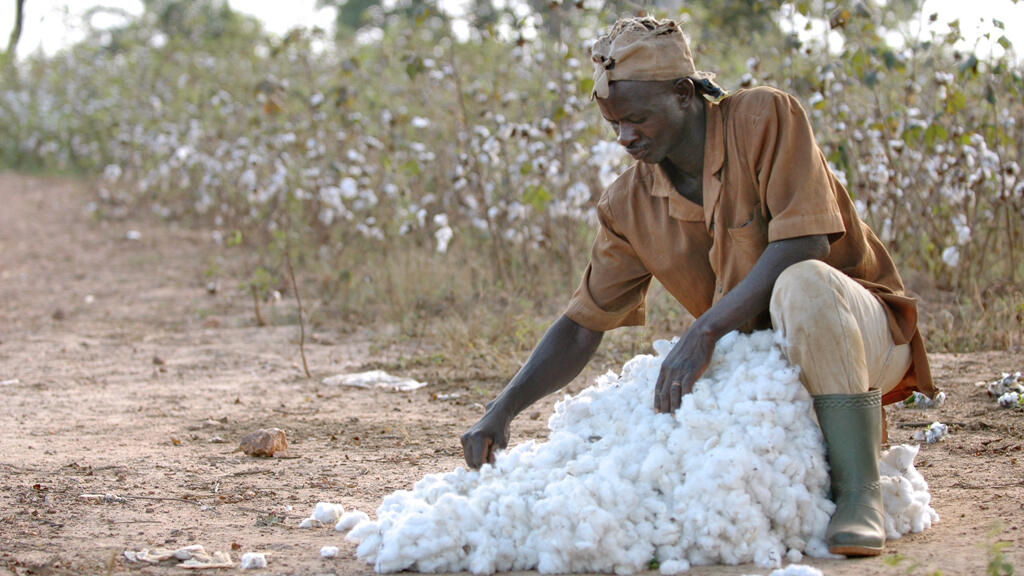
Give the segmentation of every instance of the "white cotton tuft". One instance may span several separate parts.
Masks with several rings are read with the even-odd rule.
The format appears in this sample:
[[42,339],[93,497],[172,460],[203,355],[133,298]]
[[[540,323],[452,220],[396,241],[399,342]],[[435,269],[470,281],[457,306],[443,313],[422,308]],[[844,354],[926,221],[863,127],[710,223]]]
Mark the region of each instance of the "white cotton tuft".
[[1017,406],[1021,401],[1021,395],[1017,392],[1006,392],[997,399],[999,406],[1006,408]]
[[928,409],[941,407],[945,403],[946,395],[944,392],[938,392],[933,399],[919,392],[914,391],[907,399],[897,405],[904,407],[922,409]]
[[342,515],[335,526],[335,530],[339,532],[348,531],[355,527],[358,523],[368,520],[368,515],[361,511],[351,511]]
[[320,550],[320,556],[324,558],[334,558],[338,556],[339,552],[339,548],[336,546],[323,546]]
[[900,538],[902,534],[922,532],[940,519],[930,504],[931,497],[925,479],[916,469],[913,464],[919,450],[919,446],[900,445],[882,453],[879,464],[881,476],[881,483],[887,538],[891,540]]
[[299,528],[317,528],[327,524],[334,525],[345,513],[343,505],[326,502],[318,502],[311,515],[300,522]]
[[341,504],[337,504],[325,502],[318,502],[311,517],[323,524],[333,524],[337,522],[344,513],[344,508]]
[[943,439],[948,434],[948,425],[935,421],[924,430],[921,430],[914,434],[914,439],[920,441],[925,441],[929,444],[937,442]]
[[[664,575],[683,572],[693,565],[756,563],[764,569],[780,568],[783,562],[828,555],[823,536],[834,506],[827,498],[829,482],[822,435],[812,416],[811,399],[798,380],[798,371],[785,361],[777,334],[762,332],[746,335],[733,333],[719,340],[709,368],[673,416],[653,412],[653,389],[670,341],[654,342],[657,356],[641,355],[626,362],[620,376],[610,372],[579,393],[558,403],[549,421],[550,432],[546,442],[528,441],[497,454],[495,463],[472,471],[460,467],[449,473],[427,475],[410,490],[400,490],[384,498],[374,520],[362,519],[345,537],[358,544],[356,555],[379,571],[470,572],[477,574],[534,569],[542,573],[596,572],[630,574],[648,569],[654,559]],[[885,501],[888,526],[904,534],[937,519],[927,501],[927,486],[912,465],[916,451],[890,450],[896,491]]]
[[823,576],[823,572],[816,568],[807,565],[791,564],[785,568],[773,571],[769,576]]
[[669,576],[687,572],[691,567],[690,563],[685,560],[670,560],[659,564],[659,571],[662,575]]
[[247,552],[241,556],[241,569],[259,569],[267,567],[267,561],[263,553]]

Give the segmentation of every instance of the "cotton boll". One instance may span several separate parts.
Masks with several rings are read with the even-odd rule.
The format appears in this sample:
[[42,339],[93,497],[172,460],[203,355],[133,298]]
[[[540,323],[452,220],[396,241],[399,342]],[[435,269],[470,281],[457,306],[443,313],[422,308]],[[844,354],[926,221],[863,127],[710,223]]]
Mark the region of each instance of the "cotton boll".
[[241,556],[241,569],[245,570],[248,569],[259,569],[267,567],[267,561],[263,553],[247,552]]
[[910,408],[927,409],[941,407],[945,402],[946,398],[946,394],[940,391],[935,395],[934,399],[929,398],[923,394],[915,391],[908,398],[898,405]]
[[327,524],[337,522],[344,513],[344,507],[340,504],[322,502],[317,504],[313,514],[313,517],[322,523]]
[[[383,500],[373,522],[361,516],[345,538],[359,543],[355,554],[382,573],[403,570],[488,573],[499,571],[535,569],[542,573],[612,572],[625,575],[646,569],[651,558],[659,558],[662,573],[679,573],[694,565],[755,562],[768,569],[803,556],[829,556],[823,538],[834,505],[827,499],[828,476],[821,434],[812,416],[811,399],[798,380],[798,371],[785,362],[776,336],[766,332],[746,336],[733,333],[719,341],[710,367],[674,416],[653,412],[653,391],[663,359],[674,343],[660,340],[654,344],[656,355],[639,355],[624,364],[620,375],[610,372],[598,378],[595,384],[555,405],[546,442],[528,441],[497,454],[495,463],[472,472],[461,467],[449,473],[427,475],[410,490],[397,491]],[[904,515],[891,526],[912,529],[932,519],[920,495],[923,479],[912,467],[913,456],[894,449],[893,464],[902,466],[887,505]]]
[[997,401],[1000,406],[1006,408],[1013,407],[1017,406],[1020,402],[1021,397],[1018,392],[1006,392],[1006,393],[998,397]]
[[364,512],[358,511],[351,511],[342,515],[335,526],[335,530],[339,532],[348,531],[352,529],[361,522],[368,520],[368,516]]
[[320,551],[320,556],[324,558],[333,558],[337,557],[340,549],[336,546],[323,546]]
[[939,520],[939,516],[930,505],[930,496],[927,485],[923,477],[913,466],[913,462],[919,450],[919,446],[902,445],[894,447],[881,455],[879,464],[881,475],[882,494],[886,515],[886,529],[888,538],[897,540],[903,533],[923,531]]
[[948,426],[937,421],[931,424],[924,430],[919,431],[913,436],[917,440],[923,440],[930,444],[942,440],[948,432]]
[[314,518],[310,517],[305,519],[301,521],[298,527],[301,528],[315,528],[319,527],[323,525],[322,523]]

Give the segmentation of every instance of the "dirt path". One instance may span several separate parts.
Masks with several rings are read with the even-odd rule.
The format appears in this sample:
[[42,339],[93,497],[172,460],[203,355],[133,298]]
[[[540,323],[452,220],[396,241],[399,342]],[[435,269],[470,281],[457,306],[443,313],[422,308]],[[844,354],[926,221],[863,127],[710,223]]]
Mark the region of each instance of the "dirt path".
[[[222,275],[218,294],[206,293],[207,272],[221,264],[209,258],[211,239],[207,233],[170,227],[145,218],[97,222],[84,210],[89,198],[86,186],[71,181],[0,174],[0,433],[0,574],[186,573],[168,563],[152,566],[128,563],[123,551],[202,544],[207,550],[229,551],[236,562],[245,551],[267,552],[270,574],[364,574],[370,569],[352,558],[354,547],[331,529],[305,530],[296,527],[318,501],[331,501],[372,513],[383,496],[432,472],[447,471],[462,462],[456,437],[481,414],[470,384],[448,386],[443,392],[463,392],[457,399],[437,399],[437,386],[401,393],[334,387],[320,383],[320,377],[354,369],[381,356],[380,335],[364,331],[319,334],[307,351],[318,378],[307,380],[300,371],[294,310],[285,302],[269,308],[272,326],[255,328],[246,298],[235,289],[238,279]],[[937,419],[952,425],[947,441],[922,447],[918,465],[928,481],[941,522],[928,531],[889,544],[887,552],[907,558],[894,567],[879,559],[856,561],[807,561],[830,574],[982,574],[997,541],[1018,572],[1024,570],[1024,411],[1000,409],[971,383],[1024,367],[1022,354],[934,355],[934,372],[951,399],[944,408],[927,412],[902,410],[890,414],[890,440],[907,443],[919,426]],[[274,426],[286,430],[291,444],[289,459],[254,459],[235,451],[240,436],[254,429]],[[545,417],[515,423],[514,440],[543,436]],[[692,574],[763,574],[767,571],[748,566],[693,569]],[[330,561],[318,557],[321,545],[340,545],[342,555]],[[114,494],[127,500],[111,502],[81,499],[82,494]],[[131,229],[141,232],[138,241],[125,237]]]

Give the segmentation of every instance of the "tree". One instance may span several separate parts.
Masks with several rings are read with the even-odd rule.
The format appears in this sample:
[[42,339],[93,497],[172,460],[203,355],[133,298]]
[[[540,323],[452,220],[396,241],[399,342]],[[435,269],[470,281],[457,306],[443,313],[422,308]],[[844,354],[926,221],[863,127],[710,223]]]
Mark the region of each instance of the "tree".
[[13,62],[16,56],[16,47],[20,39],[23,25],[24,9],[25,0],[16,0],[15,11],[16,9],[15,24],[11,32],[6,50],[0,57],[5,65],[9,62]]

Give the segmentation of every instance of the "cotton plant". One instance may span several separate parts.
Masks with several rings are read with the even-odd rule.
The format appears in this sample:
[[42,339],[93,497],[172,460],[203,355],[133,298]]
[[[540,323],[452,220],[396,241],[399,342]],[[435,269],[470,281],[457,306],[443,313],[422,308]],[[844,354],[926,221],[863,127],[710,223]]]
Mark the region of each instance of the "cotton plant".
[[[621,374],[608,373],[591,386],[559,402],[548,422],[548,441],[528,441],[498,453],[493,465],[425,476],[410,490],[401,490],[383,499],[374,520],[366,519],[353,526],[345,538],[357,543],[356,555],[380,572],[411,571],[492,573],[498,571],[535,569],[543,573],[598,572],[629,574],[650,568],[653,559],[663,574],[684,572],[694,565],[754,563],[765,570],[828,553],[823,538],[834,505],[827,499],[828,475],[822,436],[811,412],[811,398],[799,382],[798,371],[784,360],[777,335],[762,331],[748,336],[732,333],[718,342],[712,364],[674,415],[655,414],[651,399],[661,363],[673,343],[656,341],[654,355],[638,355],[623,366]],[[889,538],[923,530],[937,520],[923,477],[912,467],[916,448],[897,447],[882,456],[883,489]]]

